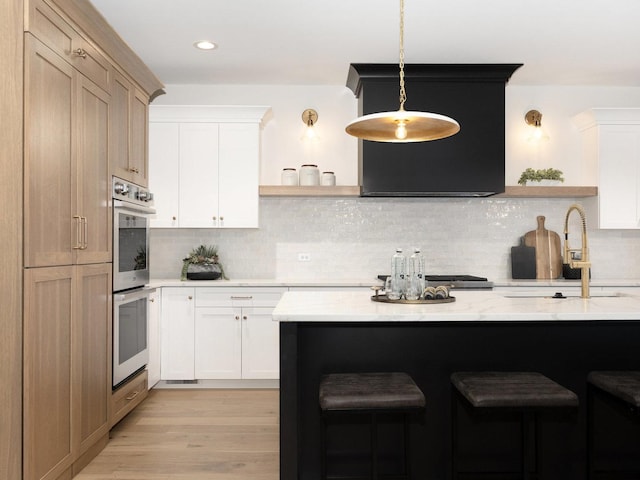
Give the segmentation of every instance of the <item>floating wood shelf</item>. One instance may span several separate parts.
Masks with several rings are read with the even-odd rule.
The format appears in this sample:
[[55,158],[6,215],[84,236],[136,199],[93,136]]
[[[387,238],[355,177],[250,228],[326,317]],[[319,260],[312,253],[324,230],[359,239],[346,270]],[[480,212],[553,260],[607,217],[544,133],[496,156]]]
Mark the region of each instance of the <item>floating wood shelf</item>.
[[[495,196],[497,197],[510,198],[551,198],[574,197],[589,197],[597,195],[598,191],[596,186],[505,186],[505,192]],[[291,186],[269,185],[262,185],[258,188],[260,196],[350,196],[360,196],[360,186]]]
[[598,192],[596,186],[506,186],[503,194],[496,195],[500,197],[520,197],[524,198],[529,197],[549,198],[560,197],[585,197],[596,196]]
[[260,196],[360,196],[360,186],[291,186],[269,185],[261,185],[259,188],[259,192]]

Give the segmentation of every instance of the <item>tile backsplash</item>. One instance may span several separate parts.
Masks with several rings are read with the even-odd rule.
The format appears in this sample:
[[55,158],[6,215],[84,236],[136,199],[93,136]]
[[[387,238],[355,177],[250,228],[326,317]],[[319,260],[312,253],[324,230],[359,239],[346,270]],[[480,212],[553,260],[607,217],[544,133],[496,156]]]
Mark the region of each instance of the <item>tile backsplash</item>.
[[[150,257],[152,278],[179,278],[183,259],[194,247],[203,244],[218,245],[220,259],[229,278],[299,280],[316,279],[357,280],[366,281],[390,270],[390,258],[398,246],[408,251],[415,246],[421,247],[426,260],[427,272],[433,274],[465,274],[485,276],[492,280],[511,278],[510,247],[518,245],[521,236],[537,227],[536,217],[543,214],[546,218],[545,227],[563,236],[565,213],[575,199],[456,198],[262,197],[260,201],[260,229],[153,229],[151,235]],[[592,279],[635,279],[640,277],[640,230],[589,230],[589,244],[592,263]],[[580,247],[581,237],[577,224],[570,223],[570,245],[576,248]]]

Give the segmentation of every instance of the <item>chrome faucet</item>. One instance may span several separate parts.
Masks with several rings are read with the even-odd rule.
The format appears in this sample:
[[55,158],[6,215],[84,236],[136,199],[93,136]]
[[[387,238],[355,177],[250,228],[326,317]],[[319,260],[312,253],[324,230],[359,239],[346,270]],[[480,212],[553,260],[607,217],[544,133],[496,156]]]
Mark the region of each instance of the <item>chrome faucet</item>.
[[[590,298],[589,289],[589,280],[590,274],[589,270],[591,266],[588,254],[588,249],[586,223],[586,217],[585,212],[582,206],[578,204],[572,204],[569,208],[566,214],[564,229],[565,240],[563,258],[563,263],[568,264],[570,268],[581,268],[581,298]],[[578,212],[580,216],[582,224],[582,244],[581,249],[570,249],[568,239],[568,223],[570,214],[574,210]],[[580,259],[574,259],[574,253],[580,251]]]

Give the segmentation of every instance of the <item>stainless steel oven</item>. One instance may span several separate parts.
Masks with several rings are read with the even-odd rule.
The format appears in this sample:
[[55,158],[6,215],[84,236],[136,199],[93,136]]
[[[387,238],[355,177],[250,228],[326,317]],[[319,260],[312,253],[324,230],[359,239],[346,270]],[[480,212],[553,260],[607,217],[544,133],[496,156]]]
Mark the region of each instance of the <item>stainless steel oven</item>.
[[149,216],[156,212],[153,208],[153,195],[142,187],[114,177],[113,184],[113,292],[145,286],[149,280]]
[[145,368],[148,361],[148,315],[147,311],[149,295],[152,290],[145,287],[149,280],[149,216],[154,213],[153,206],[153,195],[142,187],[114,177],[112,184],[113,214],[113,384],[114,390],[133,375]]
[[151,288],[141,288],[113,294],[113,388],[115,389],[129,378],[145,368],[149,360],[148,337],[148,321],[147,312],[150,293],[156,290]]

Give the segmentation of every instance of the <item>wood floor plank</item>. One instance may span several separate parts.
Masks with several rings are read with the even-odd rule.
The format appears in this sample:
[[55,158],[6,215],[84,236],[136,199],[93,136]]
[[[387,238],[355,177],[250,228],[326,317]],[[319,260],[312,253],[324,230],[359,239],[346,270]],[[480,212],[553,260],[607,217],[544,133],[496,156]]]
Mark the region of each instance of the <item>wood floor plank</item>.
[[153,389],[146,400],[112,429],[110,444],[74,479],[81,480],[274,480],[279,479],[279,390],[245,390]]

